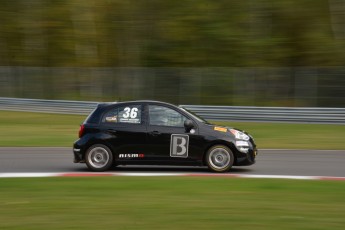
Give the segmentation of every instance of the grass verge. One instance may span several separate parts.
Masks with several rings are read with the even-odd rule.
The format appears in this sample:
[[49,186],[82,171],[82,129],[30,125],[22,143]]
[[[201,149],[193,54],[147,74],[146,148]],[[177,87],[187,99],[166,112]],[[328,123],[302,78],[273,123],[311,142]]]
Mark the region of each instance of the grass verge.
[[86,116],[56,114],[36,113],[24,112],[0,111],[0,147],[11,146],[19,147],[30,146],[41,146],[45,147],[50,146],[58,147],[65,146],[72,146],[74,140],[78,138],[79,125],[85,120]]
[[310,181],[259,179],[245,179],[182,177],[157,177],[153,178],[143,177],[95,177],[93,178],[50,178],[0,179],[0,229],[143,229],[230,229],[342,229],[345,225],[345,183],[340,181]]
[[[58,146],[71,146],[74,141],[77,137],[79,126],[87,116],[73,115],[49,114],[22,112],[18,112],[0,111],[0,146]],[[255,139],[259,148],[313,149],[345,149],[345,143],[343,140],[345,129],[345,125],[327,125],[305,124],[294,124],[239,122],[217,122],[217,124],[233,127],[237,127],[250,133]]]
[[237,127],[250,133],[255,139],[259,148],[286,149],[312,149],[341,150],[345,149],[344,135],[345,131],[345,125],[315,124],[301,124],[279,123],[275,123],[229,122],[216,122],[226,126]]

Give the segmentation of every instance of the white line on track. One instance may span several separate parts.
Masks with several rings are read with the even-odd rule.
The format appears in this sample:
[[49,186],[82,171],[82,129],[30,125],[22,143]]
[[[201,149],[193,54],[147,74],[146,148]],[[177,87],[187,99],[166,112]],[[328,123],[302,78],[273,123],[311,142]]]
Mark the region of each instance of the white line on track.
[[51,177],[60,176],[56,173],[0,173],[0,178],[22,178],[39,177]]
[[95,177],[102,176],[100,177],[111,176],[124,176],[145,177],[168,176],[172,176],[195,177],[221,177],[226,178],[224,177],[233,178],[250,178],[273,179],[284,179],[307,180],[338,180],[345,181],[345,177],[337,177],[315,176],[304,176],[282,175],[265,175],[243,174],[220,174],[190,173],[95,173],[89,172],[91,173],[0,173],[0,178],[26,178],[49,177]]

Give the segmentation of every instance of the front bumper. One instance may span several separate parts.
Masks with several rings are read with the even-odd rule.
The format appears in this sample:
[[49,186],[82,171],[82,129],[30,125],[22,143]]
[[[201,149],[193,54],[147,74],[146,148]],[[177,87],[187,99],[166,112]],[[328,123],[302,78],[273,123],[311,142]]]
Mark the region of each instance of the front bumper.
[[258,151],[255,147],[255,149],[248,149],[250,150],[246,153],[243,153],[239,152],[237,156],[236,161],[234,165],[239,166],[245,166],[254,164],[256,161],[256,157],[258,153]]
[[240,140],[236,140],[235,143],[234,142],[237,152],[236,156],[237,154],[235,165],[240,166],[242,166],[251,165],[255,163],[256,157],[258,153],[258,150],[255,143],[253,138],[251,136],[250,139],[248,141]]

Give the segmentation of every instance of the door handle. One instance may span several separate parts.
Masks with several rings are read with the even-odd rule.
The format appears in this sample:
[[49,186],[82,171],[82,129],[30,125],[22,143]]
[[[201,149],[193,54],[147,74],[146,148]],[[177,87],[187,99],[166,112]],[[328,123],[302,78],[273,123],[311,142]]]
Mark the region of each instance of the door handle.
[[107,129],[108,132],[112,133],[116,133],[117,131],[113,129]]
[[151,134],[149,135],[153,136],[157,136],[161,134],[159,131],[153,131],[149,133]]

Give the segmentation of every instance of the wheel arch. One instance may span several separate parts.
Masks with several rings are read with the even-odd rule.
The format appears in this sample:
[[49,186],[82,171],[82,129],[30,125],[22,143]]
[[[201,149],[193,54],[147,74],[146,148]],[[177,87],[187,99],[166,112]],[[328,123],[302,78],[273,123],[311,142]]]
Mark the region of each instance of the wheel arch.
[[106,171],[114,165],[114,156],[111,149],[106,145],[99,143],[90,146],[86,152],[85,157],[85,162],[88,168],[93,171],[100,172]]
[[202,162],[203,166],[207,166],[206,157],[208,150],[217,145],[223,145],[227,147],[233,152],[234,158],[234,164],[238,163],[237,162],[237,157],[235,153],[236,148],[233,143],[221,140],[219,140],[211,143],[206,147],[204,153],[203,151]]
[[86,154],[89,148],[93,146],[93,145],[97,145],[99,144],[104,145],[110,149],[111,151],[112,156],[113,154],[114,163],[115,161],[116,152],[112,145],[110,145],[107,141],[100,138],[93,138],[89,140],[85,145],[85,150],[82,156],[82,159],[85,160]]

